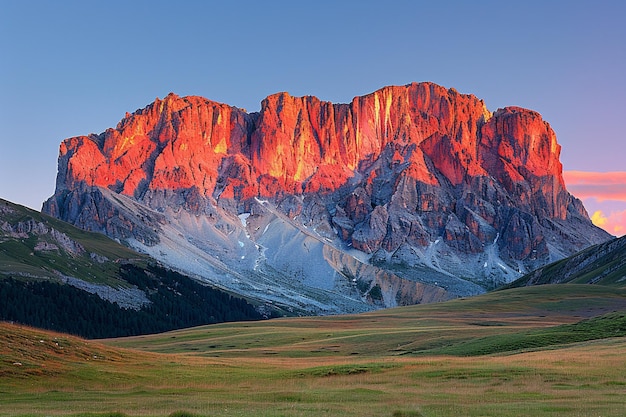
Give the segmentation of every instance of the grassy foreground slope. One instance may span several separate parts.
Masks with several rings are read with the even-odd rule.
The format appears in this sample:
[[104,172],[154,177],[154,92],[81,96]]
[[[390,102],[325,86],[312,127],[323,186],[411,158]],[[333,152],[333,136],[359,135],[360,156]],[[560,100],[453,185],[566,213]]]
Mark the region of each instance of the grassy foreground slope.
[[[588,285],[550,285],[509,290],[446,303],[380,311],[356,316],[316,317],[214,325],[154,335],[89,342],[64,335],[0,324],[0,416],[171,416],[515,416],[622,416],[626,405],[626,290]],[[481,355],[486,346],[496,353]],[[526,345],[527,340],[543,343]],[[579,332],[586,337],[571,337]]]

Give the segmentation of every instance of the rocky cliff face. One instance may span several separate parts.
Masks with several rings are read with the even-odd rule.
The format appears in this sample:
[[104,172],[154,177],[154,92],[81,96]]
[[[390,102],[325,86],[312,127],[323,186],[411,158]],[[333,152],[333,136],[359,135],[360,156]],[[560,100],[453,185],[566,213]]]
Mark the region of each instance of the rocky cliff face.
[[[259,273],[270,268],[297,291],[302,285],[344,295],[357,288],[351,298],[364,300],[373,288],[357,283],[371,282],[384,271],[399,279],[431,286],[438,299],[468,294],[512,280],[528,271],[610,237],[592,225],[581,203],[567,192],[561,174],[560,149],[553,131],[537,112],[515,107],[489,112],[481,99],[430,83],[418,83],[384,88],[346,104],[334,104],[311,97],[294,97],[282,92],[266,98],[257,114],[197,97],[179,97],[173,94],[125,117],[115,128],[98,135],[70,138],[61,143],[56,193],[43,205],[46,212],[84,228],[101,231],[151,253],[175,231],[210,258],[211,268],[194,271],[200,277],[229,286],[214,276]],[[359,278],[346,271],[356,270],[350,262],[329,262],[320,251],[316,260],[325,267],[299,270],[308,238],[380,270]],[[424,301],[389,290],[383,305]],[[286,253],[279,247],[287,242],[264,237],[268,231],[271,236],[289,234],[299,249]],[[189,261],[172,261],[171,250],[161,246],[158,257],[190,272]],[[279,253],[284,259],[268,259],[266,251]]]

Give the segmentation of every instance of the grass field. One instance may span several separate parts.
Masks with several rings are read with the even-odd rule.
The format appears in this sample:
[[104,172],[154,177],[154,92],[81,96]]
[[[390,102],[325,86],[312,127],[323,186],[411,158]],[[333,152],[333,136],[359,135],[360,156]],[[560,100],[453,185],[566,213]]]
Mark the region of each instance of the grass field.
[[5,324],[0,325],[0,416],[377,416],[623,416],[626,404],[626,290],[590,285],[562,285],[513,289],[445,303],[386,310],[355,316],[296,318],[207,326],[155,335],[91,342],[62,335]]

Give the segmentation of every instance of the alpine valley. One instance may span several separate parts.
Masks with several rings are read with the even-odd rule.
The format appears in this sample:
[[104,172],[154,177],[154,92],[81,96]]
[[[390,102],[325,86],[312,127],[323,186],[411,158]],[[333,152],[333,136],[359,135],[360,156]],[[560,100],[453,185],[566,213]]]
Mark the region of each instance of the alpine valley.
[[481,99],[430,83],[386,87],[345,104],[335,104],[312,97],[294,97],[282,92],[263,99],[260,111],[255,113],[195,96],[181,97],[172,94],[124,117],[117,127],[98,134],[69,138],[61,143],[55,194],[44,203],[43,212],[89,231],[101,232],[179,272],[262,303],[302,314],[327,314],[361,312],[377,308],[434,302],[479,294],[512,281],[533,270],[612,237],[592,224],[581,202],[566,191],[555,133],[537,112],[511,106],[491,113]]

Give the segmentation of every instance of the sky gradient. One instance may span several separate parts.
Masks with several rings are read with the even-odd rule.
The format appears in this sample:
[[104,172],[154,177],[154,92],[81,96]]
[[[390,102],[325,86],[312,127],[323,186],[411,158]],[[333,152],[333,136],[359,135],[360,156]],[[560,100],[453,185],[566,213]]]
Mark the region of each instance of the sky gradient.
[[402,85],[415,81],[430,81],[481,97],[491,111],[511,104],[536,110],[550,123],[562,148],[561,159],[565,171],[569,191],[582,199],[595,222],[617,236],[626,233],[626,171],[623,121],[626,114],[626,2],[620,1],[455,1],[320,1],[312,2],[264,1],[215,2],[211,1],[52,1],[0,0],[0,147],[0,197],[37,209],[54,191],[59,143],[67,137],[101,132],[116,125],[124,115],[172,92],[181,95],[197,95],[253,111],[258,111],[263,97],[284,90],[295,96],[310,95],[341,104],[387,85]]

